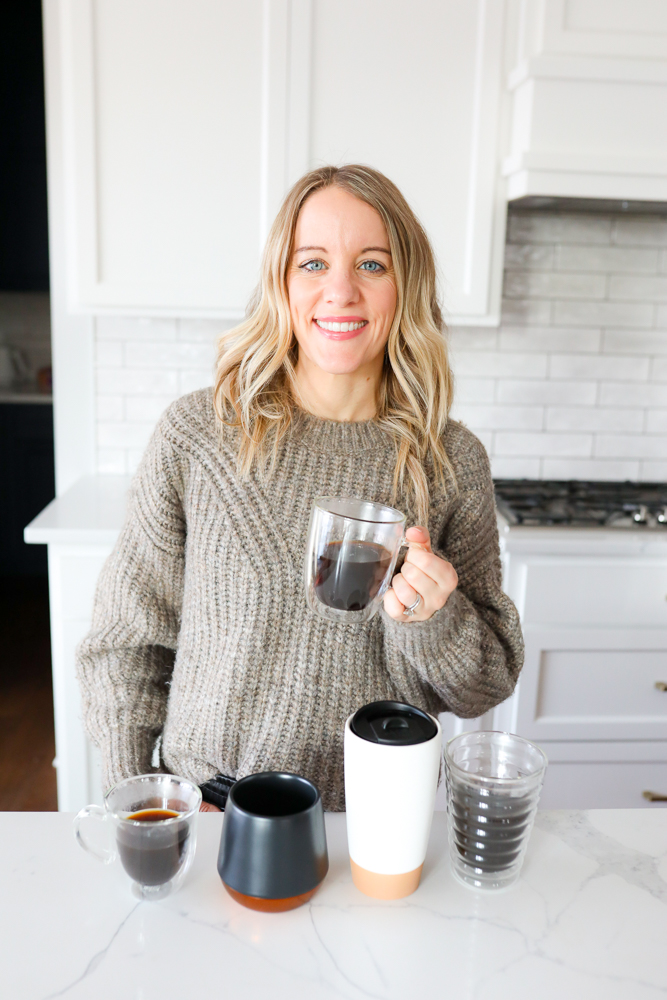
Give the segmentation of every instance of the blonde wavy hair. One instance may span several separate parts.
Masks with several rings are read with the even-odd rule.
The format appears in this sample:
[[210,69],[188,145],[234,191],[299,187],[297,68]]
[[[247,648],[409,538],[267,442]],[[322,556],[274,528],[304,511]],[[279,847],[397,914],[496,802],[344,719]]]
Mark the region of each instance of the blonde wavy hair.
[[387,230],[397,290],[397,305],[385,352],[385,361],[377,399],[376,423],[390,434],[396,445],[393,503],[401,493],[411,497],[421,524],[427,524],[429,505],[429,469],[444,489],[448,482],[455,488],[455,479],[444,447],[443,436],[453,396],[453,383],[444,335],[445,327],[437,299],[435,259],[426,233],[397,187],[380,172],[365,165],[351,164],[340,167],[327,166],[311,171],[297,181],[287,195],[269,233],[262,261],[260,282],[249,303],[246,320],[219,337],[214,394],[215,409],[220,423],[242,429],[238,458],[239,472],[246,478],[254,466],[263,475],[270,473],[280,444],[294,421],[300,398],[295,376],[298,348],[292,329],[287,279],[297,220],[304,201],[316,191],[336,185],[374,208],[380,215]]

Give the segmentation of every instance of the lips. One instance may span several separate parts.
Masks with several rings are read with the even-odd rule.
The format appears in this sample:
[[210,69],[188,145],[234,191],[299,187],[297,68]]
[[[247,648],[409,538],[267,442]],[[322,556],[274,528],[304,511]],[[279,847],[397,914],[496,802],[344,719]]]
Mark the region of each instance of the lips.
[[353,316],[328,316],[315,318],[313,322],[320,333],[329,339],[336,340],[345,340],[354,338],[368,325],[368,321],[361,317]]

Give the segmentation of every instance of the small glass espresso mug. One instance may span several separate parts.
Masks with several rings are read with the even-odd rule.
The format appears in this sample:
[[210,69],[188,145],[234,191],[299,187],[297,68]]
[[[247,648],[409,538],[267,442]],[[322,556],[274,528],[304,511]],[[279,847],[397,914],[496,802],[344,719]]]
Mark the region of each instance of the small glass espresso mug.
[[405,544],[405,515],[393,508],[378,503],[350,498],[319,497],[312,502],[304,571],[307,602],[311,610],[330,622],[353,624],[368,622],[376,613],[391,582],[401,546]]
[[[193,860],[196,846],[196,823],[202,798],[200,789],[187,779],[165,774],[150,774],[125,779],[110,789],[104,797],[104,807],[93,805],[86,806],[76,816],[74,822],[75,834],[80,846],[107,865],[119,857],[126,872],[133,881],[132,892],[141,899],[163,899],[180,885]],[[115,837],[115,847],[94,845],[84,833],[93,827],[93,821],[112,830]],[[107,834],[107,846],[111,839]]]

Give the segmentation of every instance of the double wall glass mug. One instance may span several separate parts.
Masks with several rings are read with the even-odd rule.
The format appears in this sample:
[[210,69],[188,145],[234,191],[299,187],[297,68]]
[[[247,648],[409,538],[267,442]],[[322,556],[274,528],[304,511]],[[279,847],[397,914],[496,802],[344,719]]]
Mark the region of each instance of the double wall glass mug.
[[453,873],[460,882],[477,889],[503,889],[514,883],[519,877],[534,820],[548,759],[540,748],[519,736],[503,732],[478,731],[460,734],[447,742],[445,750],[449,847]]
[[400,548],[404,543],[406,516],[394,508],[377,503],[350,498],[319,497],[313,501],[309,525],[304,572],[307,602],[313,612],[330,622],[345,624],[359,624],[367,622],[375,615],[391,582]]
[[[140,898],[152,900],[164,898],[181,884],[193,860],[196,846],[196,824],[202,798],[200,789],[188,779],[166,774],[150,774],[125,779],[110,789],[104,797],[104,806],[90,805],[83,808],[74,819],[75,834],[80,846],[107,865],[119,857],[123,867],[132,880],[132,892]],[[93,842],[88,835],[95,826],[106,826],[106,845]],[[112,833],[115,842],[112,847]]]

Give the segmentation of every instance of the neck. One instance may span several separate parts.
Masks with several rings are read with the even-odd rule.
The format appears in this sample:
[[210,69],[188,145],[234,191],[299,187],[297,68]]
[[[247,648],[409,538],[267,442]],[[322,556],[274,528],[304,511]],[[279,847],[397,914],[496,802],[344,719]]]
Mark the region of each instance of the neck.
[[377,394],[380,383],[382,368],[382,355],[379,366],[375,363],[353,373],[341,374],[332,374],[325,372],[306,358],[299,357],[296,368],[296,380],[300,396],[300,403],[305,410],[319,418],[347,422],[356,422],[370,420],[375,417],[377,409]]

